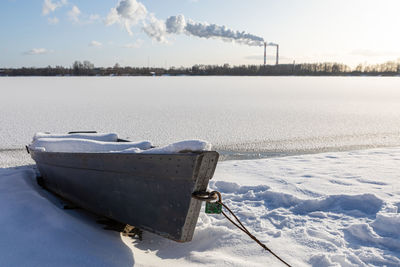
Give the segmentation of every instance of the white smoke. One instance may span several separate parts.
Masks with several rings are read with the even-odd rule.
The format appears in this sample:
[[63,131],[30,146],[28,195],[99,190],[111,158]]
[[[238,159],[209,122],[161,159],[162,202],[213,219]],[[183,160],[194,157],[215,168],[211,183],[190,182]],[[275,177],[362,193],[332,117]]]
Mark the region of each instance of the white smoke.
[[195,22],[191,20],[186,21],[183,15],[179,15],[177,16],[172,16],[167,19],[165,23],[167,29],[167,33],[178,34],[183,33],[194,36],[202,38],[212,38],[221,39],[225,41],[233,41],[237,43],[253,46],[264,46],[264,39],[258,36],[244,32],[236,31],[230,29],[225,26],[220,26],[215,24],[211,24]]
[[[264,38],[242,31],[235,31],[230,29],[225,26],[220,26],[215,24],[201,23],[190,20],[186,20],[183,15],[172,16],[163,21],[156,18],[153,13],[148,13],[146,8],[142,3],[135,0],[120,0],[116,7],[111,9],[106,20],[106,24],[109,25],[116,23],[124,25],[129,34],[132,35],[131,27],[140,23],[142,24],[142,28],[145,33],[154,40],[161,42],[167,42],[167,34],[186,34],[190,36],[195,36],[201,38],[211,38],[253,46],[264,46]],[[277,44],[270,43],[267,45],[275,45]]]
[[198,37],[205,38],[219,38],[225,41],[233,41],[242,44],[253,46],[262,46],[264,42],[264,39],[260,37],[244,32],[234,31],[230,29],[225,26],[220,26],[213,24],[197,23],[189,20],[185,27],[185,33]]
[[145,22],[143,28],[144,32],[151,38],[163,43],[167,42],[165,33],[166,31],[166,25],[163,20],[159,20],[152,14],[150,14],[148,19],[149,23]]

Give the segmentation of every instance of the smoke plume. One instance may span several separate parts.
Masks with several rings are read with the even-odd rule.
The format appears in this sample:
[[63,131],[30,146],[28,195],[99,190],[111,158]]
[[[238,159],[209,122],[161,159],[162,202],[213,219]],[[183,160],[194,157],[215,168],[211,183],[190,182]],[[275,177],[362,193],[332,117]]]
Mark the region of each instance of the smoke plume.
[[167,19],[165,23],[167,29],[167,33],[179,34],[184,33],[188,35],[194,36],[202,38],[211,38],[220,39],[226,41],[233,41],[237,43],[253,46],[261,46],[265,43],[263,38],[249,33],[231,30],[225,26],[220,26],[215,24],[211,24],[195,22],[191,20],[186,21],[183,15],[179,15],[177,16],[172,16]]
[[[106,20],[106,24],[109,25],[116,23],[124,25],[129,34],[132,35],[131,27],[141,22],[143,31],[154,40],[161,42],[167,42],[167,36],[171,34],[184,34],[201,38],[210,38],[252,46],[264,46],[264,38],[242,31],[235,31],[230,29],[225,26],[221,26],[214,24],[203,23],[185,19],[183,15],[172,16],[166,19],[165,21],[157,19],[152,13],[148,13],[146,7],[141,3],[135,0],[121,0],[115,8],[112,8]],[[275,45],[277,44],[270,43],[267,45]]]
[[166,25],[163,20],[158,20],[153,14],[149,14],[149,21],[147,24],[145,21],[143,28],[144,32],[150,37],[155,40],[163,43],[167,42],[165,33],[166,31]]

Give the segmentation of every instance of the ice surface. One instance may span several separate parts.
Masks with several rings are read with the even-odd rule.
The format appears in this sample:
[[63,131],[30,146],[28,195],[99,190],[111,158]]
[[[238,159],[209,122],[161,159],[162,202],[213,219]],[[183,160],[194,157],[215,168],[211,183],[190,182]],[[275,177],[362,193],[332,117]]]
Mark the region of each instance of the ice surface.
[[[400,158],[400,148],[381,148],[359,151],[337,152],[255,160],[227,161],[219,163],[214,177],[210,183],[210,189],[222,192],[223,202],[235,212],[249,230],[275,252],[294,266],[400,266],[400,189],[398,169]],[[66,211],[59,208],[53,198],[35,184],[33,167],[24,167],[0,169],[0,226],[3,230],[0,242],[0,266],[40,265],[57,262],[56,266],[115,266],[156,266],[279,266],[279,262],[231,224],[222,215],[206,215],[202,209],[193,240],[189,243],[177,243],[144,231],[143,241],[134,241],[126,237],[118,241],[115,234],[102,230],[80,211]],[[14,156],[10,153],[11,161],[19,165],[26,161],[15,162]]]
[[0,100],[0,149],[10,149],[21,148],[31,140],[32,134],[39,131],[64,133],[75,130],[95,130],[101,132],[118,132],[124,140],[127,136],[131,140],[152,140],[156,146],[166,145],[177,140],[195,139],[206,140],[212,143],[217,150],[224,150],[246,152],[280,152],[327,151],[368,147],[400,145],[400,110],[397,103],[400,98],[400,79],[395,77],[208,77],[15,77],[1,77],[0,84],[2,94]]

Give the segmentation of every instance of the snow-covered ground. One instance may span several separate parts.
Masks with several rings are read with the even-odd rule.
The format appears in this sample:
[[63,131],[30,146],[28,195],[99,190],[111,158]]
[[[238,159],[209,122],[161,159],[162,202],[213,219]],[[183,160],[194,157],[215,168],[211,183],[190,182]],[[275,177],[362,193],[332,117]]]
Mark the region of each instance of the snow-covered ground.
[[[221,191],[225,203],[235,212],[252,233],[279,255],[294,266],[400,266],[400,260],[400,148],[383,148],[346,152],[335,152],[276,158],[220,162],[209,188]],[[279,262],[231,224],[221,215],[206,215],[202,210],[192,242],[181,244],[145,232],[141,242],[102,229],[90,215],[78,210],[62,210],[56,199],[35,185],[33,166],[19,166],[33,163],[18,151],[0,152],[0,162],[4,168],[0,169],[0,225],[2,234],[0,240],[0,266],[193,266],[206,264],[212,266],[279,266]]]

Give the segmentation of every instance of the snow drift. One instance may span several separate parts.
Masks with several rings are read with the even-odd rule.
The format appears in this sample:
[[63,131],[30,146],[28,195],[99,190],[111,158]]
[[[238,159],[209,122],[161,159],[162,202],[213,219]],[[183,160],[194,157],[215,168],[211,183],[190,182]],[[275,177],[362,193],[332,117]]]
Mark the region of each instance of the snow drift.
[[[206,151],[211,151],[212,146],[209,142],[200,140],[186,140],[170,144],[165,146],[154,148],[151,142],[147,141],[129,142],[106,142],[91,140],[93,138],[105,139],[104,136],[90,136],[86,139],[71,138],[68,134],[65,138],[61,135],[54,135],[50,138],[42,138],[36,134],[34,137],[33,142],[29,147],[34,150],[46,152],[64,152],[87,153],[136,153],[159,154]],[[84,138],[87,136],[82,136],[80,137]]]
[[82,139],[93,140],[107,142],[117,142],[119,136],[115,133],[82,133],[62,134],[55,134],[39,132],[35,133],[33,137],[33,141],[35,141],[41,138],[57,138],[57,139],[61,138],[65,138]]
[[[234,211],[249,230],[276,253],[294,266],[400,266],[400,192],[398,184],[398,163],[400,159],[400,147],[357,151],[328,153],[266,159],[220,162],[213,179],[210,183],[210,189],[221,191],[224,202]],[[44,265],[75,266],[179,266],[278,266],[278,262],[222,216],[205,214],[201,212],[193,240],[189,243],[181,244],[144,232],[143,241],[136,241],[122,236],[124,246],[117,235],[103,230],[81,211],[64,211],[57,206],[57,200],[35,185],[35,173],[31,166],[0,169],[0,225],[3,234],[0,240],[0,266]]]
[[152,146],[151,142],[147,141],[131,142],[104,142],[86,139],[66,138],[41,138],[34,141],[30,146],[33,150],[37,150],[49,152],[67,152],[96,153],[117,152],[129,149],[135,148],[141,150],[145,150],[151,148]]

